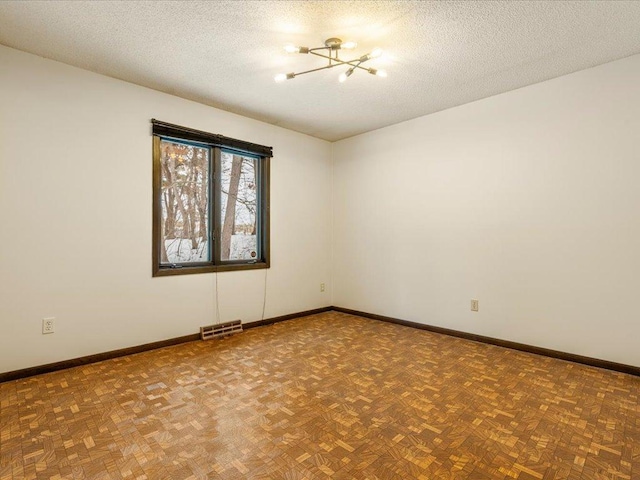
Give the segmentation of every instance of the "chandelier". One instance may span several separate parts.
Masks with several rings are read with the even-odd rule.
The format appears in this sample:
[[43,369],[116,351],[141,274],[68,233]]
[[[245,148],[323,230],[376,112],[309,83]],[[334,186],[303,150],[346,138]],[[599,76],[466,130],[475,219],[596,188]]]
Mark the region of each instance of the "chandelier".
[[387,77],[386,71],[380,69],[370,68],[362,65],[372,59],[380,57],[382,53],[382,49],[376,48],[369,53],[352,60],[342,60],[339,56],[339,51],[343,49],[353,49],[358,45],[354,42],[350,41],[344,42],[338,38],[330,38],[325,41],[325,46],[313,48],[289,45],[285,46],[285,52],[290,53],[311,54],[328,60],[328,64],[322,67],[295,73],[281,73],[275,76],[275,81],[280,82],[292,79],[298,76],[309,73],[332,68],[339,66],[350,66],[347,70],[340,74],[338,78],[340,82],[343,82],[357,70],[364,70],[370,74],[382,77]]

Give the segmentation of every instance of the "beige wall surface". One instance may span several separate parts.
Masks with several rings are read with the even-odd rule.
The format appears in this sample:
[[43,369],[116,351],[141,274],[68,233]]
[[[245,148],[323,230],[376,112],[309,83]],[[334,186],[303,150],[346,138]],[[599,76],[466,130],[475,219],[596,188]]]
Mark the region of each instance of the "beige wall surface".
[[[200,326],[217,322],[214,274],[151,278],[151,117],[273,147],[271,205],[272,268],[268,270],[219,273],[218,278],[220,320],[260,320],[266,284],[265,318],[334,305],[640,366],[640,323],[634,306],[640,286],[640,189],[636,187],[640,173],[640,56],[636,56],[355,137],[333,144],[192,102],[0,46],[0,373],[194,333]],[[56,317],[56,333],[41,335],[43,317]],[[470,312],[470,299],[479,299],[479,313]]]
[[[639,366],[640,314],[638,308],[640,284],[640,55],[638,55],[334,143],[334,305]],[[479,299],[479,312],[470,312],[470,299]]]
[[[218,273],[220,321],[239,318],[246,322],[261,320],[266,276],[265,319],[331,305],[331,147],[330,143],[216,109],[0,46],[0,373],[195,333],[202,326],[217,322],[215,298],[216,275],[206,274],[151,278],[152,181],[152,143],[150,119],[153,118],[274,147],[274,157],[271,163],[271,268],[267,270]],[[55,334],[41,335],[43,317],[55,317]],[[326,283],[326,291],[321,294],[319,284]]]

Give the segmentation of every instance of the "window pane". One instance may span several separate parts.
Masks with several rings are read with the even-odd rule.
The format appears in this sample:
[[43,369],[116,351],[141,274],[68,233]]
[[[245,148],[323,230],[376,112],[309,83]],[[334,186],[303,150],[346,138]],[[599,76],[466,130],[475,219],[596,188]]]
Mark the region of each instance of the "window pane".
[[208,239],[209,211],[209,148],[162,139],[160,144],[161,196],[162,219],[161,224],[161,264],[178,264],[210,261],[211,257]]
[[237,260],[248,260],[257,259],[259,255],[257,242],[258,224],[257,220],[258,176],[258,158],[221,151],[221,233],[220,244],[222,261]]

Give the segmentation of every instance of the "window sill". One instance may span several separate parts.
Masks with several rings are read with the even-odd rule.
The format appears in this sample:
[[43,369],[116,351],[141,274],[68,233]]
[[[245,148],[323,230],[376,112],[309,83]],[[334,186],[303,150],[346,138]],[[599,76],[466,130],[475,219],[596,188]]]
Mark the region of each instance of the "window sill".
[[236,271],[253,270],[270,268],[269,263],[263,262],[258,262],[254,263],[246,263],[232,264],[197,266],[185,266],[176,268],[166,267],[154,268],[152,276],[156,277],[194,274],[204,273]]

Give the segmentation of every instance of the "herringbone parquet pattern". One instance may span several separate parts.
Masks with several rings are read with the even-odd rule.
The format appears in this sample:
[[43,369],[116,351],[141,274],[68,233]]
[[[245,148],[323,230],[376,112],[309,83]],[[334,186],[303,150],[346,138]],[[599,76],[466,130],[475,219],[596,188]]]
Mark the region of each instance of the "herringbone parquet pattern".
[[339,313],[331,312],[250,330],[228,339],[190,343],[0,385],[1,424],[0,445],[0,479],[285,479],[522,479],[640,479],[640,431],[639,378]]

